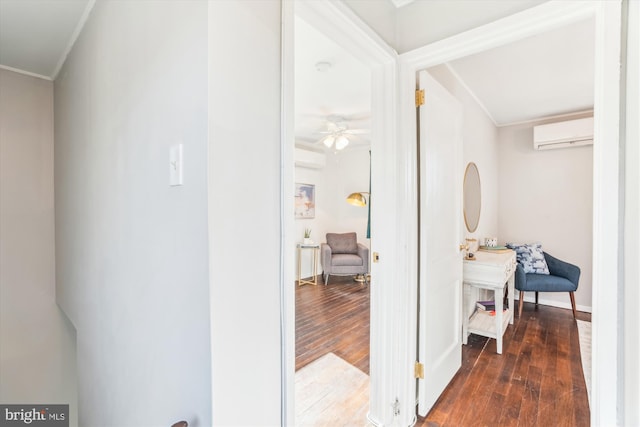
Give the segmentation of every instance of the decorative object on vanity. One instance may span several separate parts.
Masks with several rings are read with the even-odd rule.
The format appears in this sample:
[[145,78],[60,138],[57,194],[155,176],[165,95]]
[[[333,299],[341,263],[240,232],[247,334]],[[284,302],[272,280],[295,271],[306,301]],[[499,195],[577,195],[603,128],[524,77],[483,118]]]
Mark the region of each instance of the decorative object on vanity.
[[505,246],[497,246],[491,247],[483,245],[481,246],[480,246],[478,250],[481,251],[497,253],[503,253],[512,252],[512,250]]
[[466,243],[460,247],[465,249],[465,259],[470,261],[475,260],[475,253],[479,248],[477,239],[473,238],[466,238],[465,241]]
[[497,237],[486,237],[484,240],[484,246],[490,248],[497,247],[498,245],[498,241]]
[[478,240],[474,238],[466,238],[465,240],[468,247],[467,250],[470,253],[474,253],[478,251],[479,247]]
[[475,163],[471,162],[466,166],[463,184],[463,212],[465,224],[468,231],[472,234],[477,228],[479,223],[481,208],[481,187],[478,169]]
[[296,183],[295,188],[294,217],[302,219],[311,218],[315,218],[315,184]]
[[[538,305],[538,292],[569,292],[574,319],[576,315],[576,310],[574,293],[577,289],[579,284],[580,268],[577,266],[554,257],[543,251],[539,243],[528,245],[519,245],[508,243],[507,246],[511,246],[516,250],[518,262],[515,275],[515,288],[520,291],[519,300],[519,318],[522,315],[524,292],[535,292],[535,304]],[[522,255],[518,255],[518,248]],[[542,255],[542,261],[540,257],[540,251]]]
[[364,245],[357,242],[357,235],[354,231],[350,233],[326,233],[326,243],[322,243],[321,248],[321,262],[325,284],[327,286],[330,275],[354,276],[363,275],[366,282],[366,276],[369,272],[369,249]]

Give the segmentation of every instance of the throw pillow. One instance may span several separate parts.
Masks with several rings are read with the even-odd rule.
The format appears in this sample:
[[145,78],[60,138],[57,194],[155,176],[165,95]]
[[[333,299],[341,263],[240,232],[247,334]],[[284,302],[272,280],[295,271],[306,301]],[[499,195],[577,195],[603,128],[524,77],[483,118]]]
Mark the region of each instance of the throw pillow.
[[358,254],[357,237],[355,231],[350,233],[345,233],[341,234],[335,233],[326,233],[326,240],[331,249],[333,254]]
[[511,249],[515,250],[518,263],[523,267],[525,273],[545,274],[548,275],[550,274],[544,255],[541,244],[539,243],[525,244],[507,243],[506,246]]

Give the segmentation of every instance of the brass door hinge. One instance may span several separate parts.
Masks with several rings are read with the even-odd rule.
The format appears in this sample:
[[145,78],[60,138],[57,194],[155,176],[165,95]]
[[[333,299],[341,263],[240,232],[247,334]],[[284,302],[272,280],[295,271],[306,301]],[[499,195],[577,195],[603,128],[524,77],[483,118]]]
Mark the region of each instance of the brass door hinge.
[[372,257],[373,263],[378,263],[379,261],[379,253],[377,252],[373,252],[373,256]]
[[424,105],[425,101],[425,92],[422,88],[421,90],[416,90],[415,95],[415,99],[416,107],[420,107],[420,106]]
[[421,363],[416,361],[414,369],[415,378],[420,379],[424,379],[424,365]]

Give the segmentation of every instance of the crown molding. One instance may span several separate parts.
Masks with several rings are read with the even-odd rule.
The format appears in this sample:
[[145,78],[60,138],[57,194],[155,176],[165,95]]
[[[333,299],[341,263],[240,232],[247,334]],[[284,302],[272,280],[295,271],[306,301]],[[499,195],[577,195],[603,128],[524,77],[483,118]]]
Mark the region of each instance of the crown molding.
[[51,77],[42,75],[40,74],[34,73],[24,70],[3,65],[0,64],[0,69],[1,69],[14,72],[20,74],[45,80],[50,81],[54,80]]

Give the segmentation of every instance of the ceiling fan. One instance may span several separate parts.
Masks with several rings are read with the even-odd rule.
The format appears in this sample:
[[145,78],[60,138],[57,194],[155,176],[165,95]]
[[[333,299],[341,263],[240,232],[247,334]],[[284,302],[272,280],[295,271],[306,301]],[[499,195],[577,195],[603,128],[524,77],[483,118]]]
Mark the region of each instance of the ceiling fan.
[[327,135],[318,140],[322,142],[327,148],[331,148],[335,144],[336,150],[342,150],[348,145],[353,138],[357,138],[356,135],[366,134],[371,131],[368,129],[350,129],[345,118],[337,116],[330,116],[326,119],[327,129],[316,133]]

